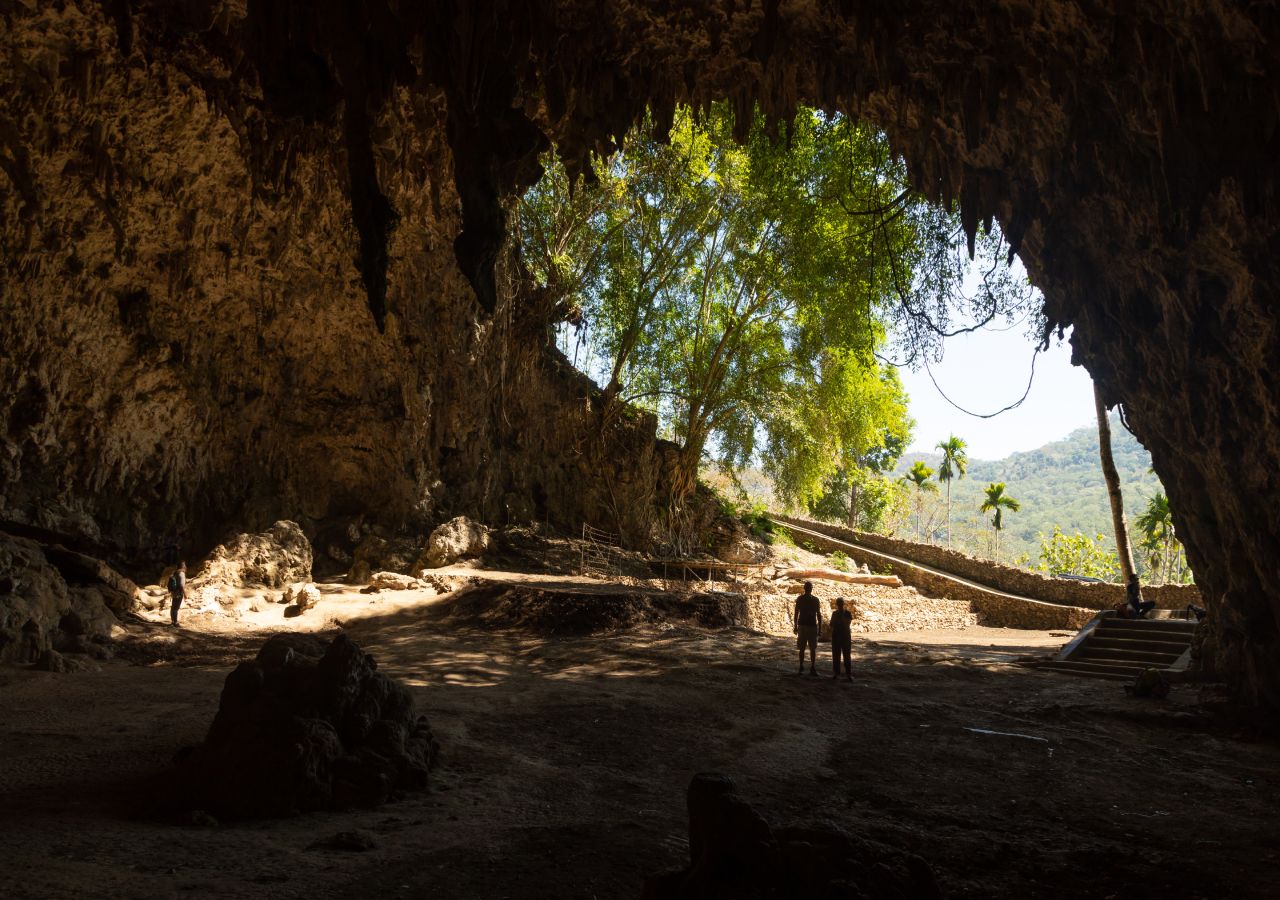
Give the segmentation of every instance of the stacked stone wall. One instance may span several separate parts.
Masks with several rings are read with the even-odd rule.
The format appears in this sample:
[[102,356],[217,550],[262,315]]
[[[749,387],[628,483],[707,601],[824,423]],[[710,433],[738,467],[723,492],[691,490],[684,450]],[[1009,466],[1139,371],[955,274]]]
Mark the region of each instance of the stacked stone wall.
[[[935,568],[1001,591],[1050,603],[1099,610],[1112,608],[1126,600],[1125,588],[1120,584],[1086,582],[1049,576],[939,547],[855,530],[833,524],[795,517],[779,516],[779,521],[820,532],[834,538]],[[1204,605],[1199,590],[1195,585],[1143,585],[1143,596],[1162,609],[1184,609],[1190,603]]]

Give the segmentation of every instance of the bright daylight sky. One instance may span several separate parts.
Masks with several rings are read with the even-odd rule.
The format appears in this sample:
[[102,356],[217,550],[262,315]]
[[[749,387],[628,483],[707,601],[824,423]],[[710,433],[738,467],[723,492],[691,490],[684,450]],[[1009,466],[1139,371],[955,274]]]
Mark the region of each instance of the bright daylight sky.
[[[1048,350],[1037,357],[1034,383],[1023,405],[990,419],[979,419],[959,411],[942,398],[923,367],[915,373],[905,368],[898,370],[910,399],[910,413],[917,423],[909,453],[926,452],[953,433],[965,440],[970,458],[998,460],[1014,452],[1029,450],[1066,436],[1071,430],[1095,422],[1092,382],[1085,369],[1070,364],[1070,345],[1064,340],[1060,345],[1055,338]],[[991,413],[1017,400],[1025,390],[1034,346],[1021,327],[1001,332],[980,332],[947,339],[943,362],[931,366],[938,384],[956,404],[976,413]]]

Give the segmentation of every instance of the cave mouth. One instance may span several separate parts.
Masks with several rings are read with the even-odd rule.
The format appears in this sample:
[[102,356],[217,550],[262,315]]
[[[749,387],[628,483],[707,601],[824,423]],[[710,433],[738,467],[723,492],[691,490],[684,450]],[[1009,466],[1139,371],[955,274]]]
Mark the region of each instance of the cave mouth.
[[194,519],[204,535],[233,522],[261,528],[288,512],[314,528],[337,497],[363,496],[376,516],[416,528],[466,510],[495,521],[532,515],[533,484],[543,485],[555,516],[580,522],[639,499],[662,454],[633,434],[617,436],[641,476],[627,483],[612,465],[602,479],[634,495],[620,499],[558,459],[586,426],[530,398],[584,397],[582,384],[544,359],[546,316],[508,250],[512,199],[538,179],[540,154],[554,144],[574,174],[649,111],[664,129],[679,105],[728,100],[744,138],[755,112],[783,129],[803,103],[877,125],[906,161],[914,189],[958,212],[967,235],[996,220],[1044,294],[1047,325],[1073,328],[1073,353],[1150,451],[1211,608],[1209,651],[1247,702],[1280,709],[1280,563],[1271,553],[1280,525],[1267,503],[1280,450],[1267,423],[1276,407],[1274,304],[1277,26],[1264,10],[1221,4],[1195,9],[1104,4],[1085,19],[1066,4],[923,3],[919,9],[716,3],[696,17],[680,6],[616,3],[589,15],[569,0],[436,8],[299,2],[228,10],[210,0],[188,0],[177,7],[149,2],[16,7],[6,20],[3,131],[5,281],[4,358],[6,441],[0,516],[137,552],[160,546]]

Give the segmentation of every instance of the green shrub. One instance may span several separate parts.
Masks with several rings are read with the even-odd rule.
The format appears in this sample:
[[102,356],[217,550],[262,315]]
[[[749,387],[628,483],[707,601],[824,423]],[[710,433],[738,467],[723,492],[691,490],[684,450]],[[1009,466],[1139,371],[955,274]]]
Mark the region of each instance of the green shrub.
[[842,551],[837,550],[831,553],[828,557],[828,562],[831,567],[839,571],[846,572],[850,571],[850,561],[848,556]]

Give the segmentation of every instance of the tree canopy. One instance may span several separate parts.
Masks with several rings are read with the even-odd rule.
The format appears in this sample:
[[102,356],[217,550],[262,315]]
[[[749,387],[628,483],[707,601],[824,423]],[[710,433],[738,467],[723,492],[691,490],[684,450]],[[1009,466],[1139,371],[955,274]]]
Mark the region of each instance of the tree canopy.
[[[904,166],[877,131],[849,120],[802,109],[784,142],[758,125],[741,145],[734,140],[732,115],[726,105],[699,114],[680,108],[668,136],[656,136],[648,122],[627,134],[623,151],[593,164],[594,179],[571,184],[562,166],[549,155],[546,175],[520,202],[522,254],[560,320],[574,324],[584,358],[577,364],[603,384],[607,411],[620,402],[654,410],[665,433],[681,444],[682,491],[689,492],[704,454],[731,468],[759,461],[785,500],[814,501],[833,477],[859,467],[892,442],[903,445],[911,432],[905,396],[894,368],[881,360],[894,334],[900,363],[934,351],[957,311],[974,320],[1015,314],[1025,297],[1007,267],[987,267],[975,296],[963,296],[959,214],[929,204],[908,188]],[[1001,239],[993,230],[980,247],[994,257]]]

